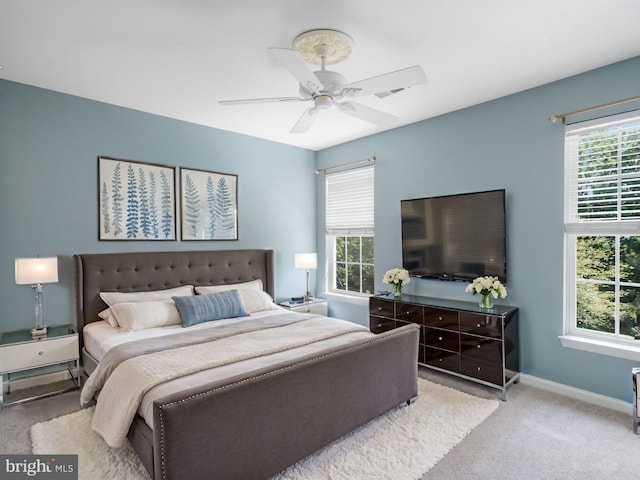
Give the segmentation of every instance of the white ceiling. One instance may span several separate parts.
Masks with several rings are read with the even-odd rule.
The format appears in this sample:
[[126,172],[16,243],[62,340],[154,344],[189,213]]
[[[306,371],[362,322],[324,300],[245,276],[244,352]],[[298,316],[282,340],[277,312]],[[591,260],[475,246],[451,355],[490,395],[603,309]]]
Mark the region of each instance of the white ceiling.
[[290,103],[220,106],[218,100],[298,96],[298,82],[267,53],[267,47],[289,47],[299,33],[316,28],[343,30],[355,40],[354,53],[344,62],[328,67],[343,74],[351,82],[419,64],[426,73],[429,82],[384,99],[373,96],[357,98],[360,103],[400,116],[400,121],[391,128],[412,123],[640,55],[640,0],[188,0],[0,0],[0,78],[292,145],[317,150],[376,133],[383,129],[332,110],[324,111],[307,134],[288,133],[309,103]]

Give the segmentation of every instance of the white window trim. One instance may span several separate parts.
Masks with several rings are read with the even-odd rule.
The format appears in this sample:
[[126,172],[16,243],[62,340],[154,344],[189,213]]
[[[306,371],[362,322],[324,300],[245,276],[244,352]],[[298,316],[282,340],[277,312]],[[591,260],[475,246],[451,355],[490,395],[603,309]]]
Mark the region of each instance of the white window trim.
[[621,358],[634,361],[640,361],[640,349],[636,346],[625,345],[617,342],[606,341],[581,335],[562,335],[558,337],[563,347],[571,348],[594,353]]
[[[564,329],[565,334],[558,337],[563,347],[575,349],[635,361],[640,361],[640,341],[620,336],[614,337],[610,334],[578,328],[575,323],[576,293],[575,269],[576,261],[568,262],[567,255],[576,249],[575,241],[577,235],[611,235],[638,234],[640,222],[634,221],[625,222],[613,221],[594,222],[577,224],[570,222],[570,203],[575,200],[568,194],[572,164],[568,165],[567,160],[570,148],[565,141],[565,181],[564,185],[565,217],[565,276],[564,283],[566,290],[564,313],[565,324]],[[582,123],[582,130],[596,129],[602,128],[607,122],[600,119]],[[614,122],[639,116],[637,111],[616,116]],[[575,131],[578,128],[566,127]]]

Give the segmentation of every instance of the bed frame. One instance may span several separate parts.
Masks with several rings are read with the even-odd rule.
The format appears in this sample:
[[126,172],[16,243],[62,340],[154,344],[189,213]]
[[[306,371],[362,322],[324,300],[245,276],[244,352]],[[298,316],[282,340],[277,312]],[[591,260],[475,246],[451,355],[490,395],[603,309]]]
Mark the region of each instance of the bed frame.
[[[270,477],[387,411],[417,398],[417,356],[419,328],[410,325],[343,346],[246,374],[172,394],[154,402],[154,430],[137,415],[127,436],[153,479],[257,479]],[[176,287],[184,284],[203,285],[229,284],[261,279],[265,290],[274,298],[274,254],[272,250],[232,250],[228,251],[157,252],[75,255],[77,326],[81,333],[84,325],[98,320],[97,313],[107,307],[98,296],[100,291],[145,291]],[[82,347],[84,373],[90,374],[97,363]]]

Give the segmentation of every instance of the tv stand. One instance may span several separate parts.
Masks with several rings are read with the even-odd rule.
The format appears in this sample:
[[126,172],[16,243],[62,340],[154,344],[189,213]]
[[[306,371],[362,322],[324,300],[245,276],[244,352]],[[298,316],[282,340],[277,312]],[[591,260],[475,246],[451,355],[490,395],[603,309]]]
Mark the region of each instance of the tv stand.
[[370,297],[369,308],[371,332],[378,333],[396,328],[408,323],[418,324],[421,328],[418,361],[419,365],[450,374],[500,390],[502,399],[506,401],[506,390],[512,384],[517,382],[520,376],[518,330],[518,307],[496,305],[491,309],[480,309],[478,303],[408,295],[398,297],[382,295]]

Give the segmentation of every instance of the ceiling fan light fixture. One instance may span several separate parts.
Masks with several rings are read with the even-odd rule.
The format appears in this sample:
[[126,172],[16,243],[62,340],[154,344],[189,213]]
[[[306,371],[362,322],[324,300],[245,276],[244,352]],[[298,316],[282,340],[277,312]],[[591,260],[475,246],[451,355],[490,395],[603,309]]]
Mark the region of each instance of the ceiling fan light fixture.
[[320,110],[324,110],[328,109],[332,106],[333,102],[333,98],[331,96],[327,95],[319,95],[315,97],[314,96],[314,101],[316,108]]
[[326,65],[335,64],[343,61],[351,55],[354,43],[352,38],[344,32],[330,29],[315,29],[303,33],[297,36],[294,40],[292,45],[294,49],[301,55],[305,62],[317,65],[321,65],[323,58]]

